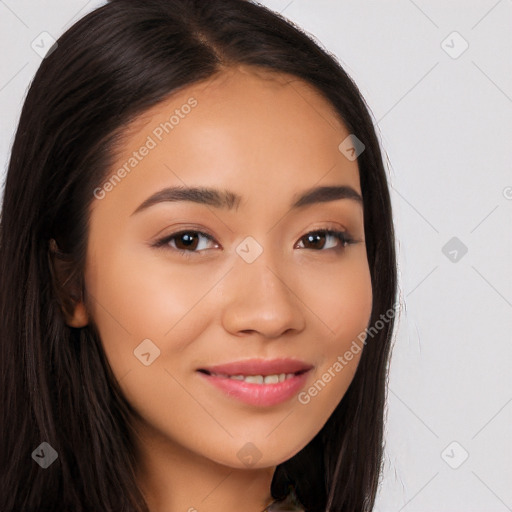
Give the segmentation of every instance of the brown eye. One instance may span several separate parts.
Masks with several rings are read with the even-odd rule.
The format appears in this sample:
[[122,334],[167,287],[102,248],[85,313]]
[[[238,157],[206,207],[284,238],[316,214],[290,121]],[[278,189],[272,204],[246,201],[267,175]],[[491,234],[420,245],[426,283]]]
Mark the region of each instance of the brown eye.
[[311,232],[302,237],[301,240],[304,240],[304,249],[314,249],[319,250],[326,249],[326,240],[334,239],[335,243],[334,246],[327,247],[327,249],[335,248],[342,248],[354,241],[345,232],[333,230],[320,230]]
[[[200,253],[207,249],[206,245],[210,242],[215,243],[213,237],[212,237],[206,233],[194,230],[188,230],[174,233],[159,240],[153,245],[156,247],[173,249],[176,251],[184,255],[187,253],[192,254],[196,252]],[[201,240],[206,239],[206,243]]]
[[198,236],[195,234],[191,234],[190,232],[186,232],[173,237],[175,241],[176,248],[180,250],[187,250],[185,249],[196,250],[198,243]]

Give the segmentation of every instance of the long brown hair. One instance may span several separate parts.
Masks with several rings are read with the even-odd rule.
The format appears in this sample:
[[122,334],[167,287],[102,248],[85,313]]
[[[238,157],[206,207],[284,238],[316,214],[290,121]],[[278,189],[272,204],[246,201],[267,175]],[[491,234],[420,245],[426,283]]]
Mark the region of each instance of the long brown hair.
[[[65,511],[70,512],[147,512],[147,507],[136,483],[132,433],[128,424],[132,410],[123,396],[107,362],[98,334],[91,325],[77,330],[66,325],[61,311],[64,306],[48,256],[50,239],[58,240],[62,263],[79,296],[84,291],[83,274],[89,215],[94,190],[108,175],[116,140],[128,122],[178,89],[207,79],[231,64],[251,65],[294,75],[314,86],[332,105],[349,131],[366,145],[358,160],[364,207],[364,227],[373,294],[372,326],[394,307],[397,275],[391,205],[385,169],[375,130],[363,97],[337,60],[293,24],[264,7],[245,0],[113,0],[80,20],[58,39],[56,48],[44,59],[30,87],[22,110],[6,178],[0,228],[0,406],[2,410],[0,440],[0,511],[5,512]],[[384,410],[393,318],[389,319],[364,347],[356,374],[343,399],[320,432],[302,451],[276,468],[271,490],[274,498],[283,498],[291,485],[308,512],[351,512],[372,510],[382,467]],[[32,460],[31,453],[45,440],[58,452],[58,460],[45,470]]]

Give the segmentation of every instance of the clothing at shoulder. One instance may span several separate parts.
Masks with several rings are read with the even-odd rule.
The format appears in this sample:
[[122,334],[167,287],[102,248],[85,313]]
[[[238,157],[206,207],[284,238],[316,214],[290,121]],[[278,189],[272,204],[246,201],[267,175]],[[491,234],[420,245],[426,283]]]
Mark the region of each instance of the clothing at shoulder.
[[285,499],[280,501],[276,501],[269,505],[263,512],[305,512],[303,507],[298,500],[293,489],[292,489],[288,495]]

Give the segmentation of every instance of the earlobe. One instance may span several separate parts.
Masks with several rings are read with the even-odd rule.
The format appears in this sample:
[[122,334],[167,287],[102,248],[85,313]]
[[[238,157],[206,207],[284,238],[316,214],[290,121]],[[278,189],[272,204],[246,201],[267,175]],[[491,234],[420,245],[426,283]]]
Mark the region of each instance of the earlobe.
[[78,328],[85,327],[88,323],[88,316],[87,311],[83,302],[78,302],[75,306],[73,313],[71,314],[64,312],[65,319],[67,325],[71,327]]
[[87,310],[83,300],[83,294],[80,276],[77,264],[70,255],[62,252],[59,248],[55,240],[51,239],[49,242],[48,257],[50,271],[55,297],[63,314],[65,322],[69,327],[80,328],[86,326],[89,321]]

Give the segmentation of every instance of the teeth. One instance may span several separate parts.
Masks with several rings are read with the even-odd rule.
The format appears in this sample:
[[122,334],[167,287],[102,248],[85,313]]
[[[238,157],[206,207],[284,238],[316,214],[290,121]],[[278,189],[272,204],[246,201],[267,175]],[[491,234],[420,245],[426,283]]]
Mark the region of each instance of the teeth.
[[264,376],[260,375],[250,375],[246,376],[242,375],[237,375],[229,376],[224,374],[220,374],[212,373],[212,375],[220,377],[224,377],[240,381],[244,381],[248,383],[257,384],[275,384],[283,382],[288,379],[294,376],[296,374],[290,373],[286,374],[284,373]]
[[253,376],[246,376],[244,379],[244,381],[248,383],[259,384],[263,384],[265,379],[264,378],[262,375],[257,375]]

